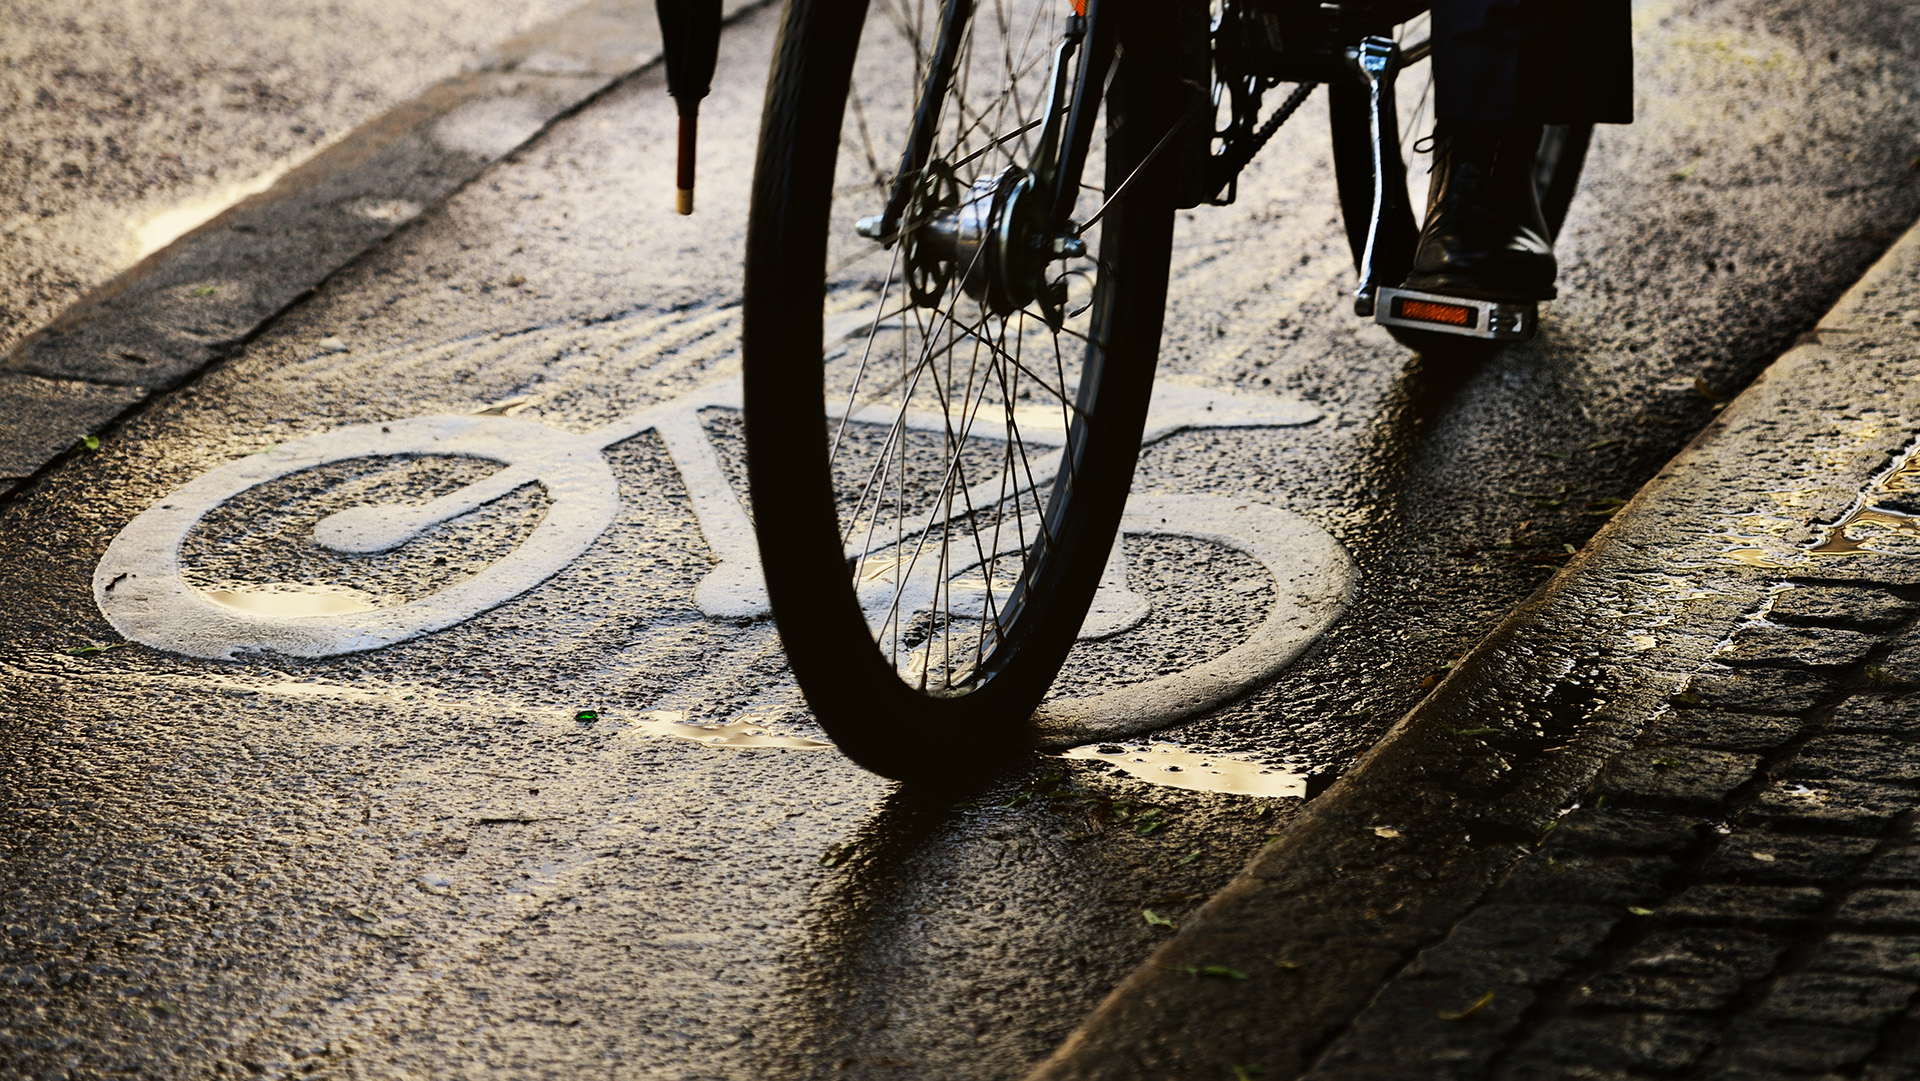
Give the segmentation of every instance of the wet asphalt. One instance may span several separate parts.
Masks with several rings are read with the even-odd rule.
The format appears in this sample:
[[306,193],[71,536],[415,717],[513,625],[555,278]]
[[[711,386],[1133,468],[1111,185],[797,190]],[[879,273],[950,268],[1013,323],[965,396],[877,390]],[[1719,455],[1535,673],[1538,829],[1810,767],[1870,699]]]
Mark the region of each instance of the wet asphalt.
[[429,85],[481,60],[489,47],[575,5],[567,0],[333,0],[325,4],[263,4],[221,0],[165,0],[135,4],[103,0],[12,0],[0,31],[0,317],[0,350],[10,348],[93,287],[278,174]]
[[[93,565],[129,519],[213,466],[340,426],[522,403],[515,415],[580,433],[689,389],[735,360],[740,239],[757,112],[776,19],[769,10],[733,26],[704,121],[699,215],[671,214],[671,107],[652,71],[565,121],[329,283],[235,357],[164,397],[0,507],[0,588],[9,599],[0,698],[0,1060],[10,1072],[362,1076],[1019,1077],[1167,934],[1142,909],[1177,923],[1300,806],[1299,801],[1182,792],[1055,760],[1019,763],[979,793],[931,799],[900,791],[823,750],[721,748],[660,736],[645,721],[753,719],[814,736],[769,624],[704,619],[690,597],[710,563],[683,484],[652,434],[608,450],[622,499],[616,522],[568,569],[522,597],[449,629],[380,650],[319,660],[196,661],[137,645],[74,656],[69,649],[116,641],[89,592]],[[1348,615],[1272,686],[1164,738],[1326,779],[1351,762],[1713,415],[1717,405],[1809,327],[1920,211],[1920,13],[1903,4],[1638,4],[1640,122],[1601,130],[1561,245],[1562,287],[1538,341],[1470,369],[1427,362],[1352,317],[1320,104],[1310,104],[1245,176],[1236,206],[1182,213],[1162,371],[1185,381],[1312,403],[1327,415],[1307,428],[1180,433],[1144,452],[1137,489],[1257,499],[1305,515],[1334,533],[1361,568]],[[323,515],[369,497],[420,499],[469,481],[472,464],[429,459],[346,462],[269,483],[206,520],[184,546],[187,580],[205,590],[268,582],[335,583],[389,605],[459,580],[535,528],[543,497],[526,491],[386,555],[348,561],[303,540]],[[1081,692],[1177,668],[1261,596],[1223,588],[1254,573],[1201,544],[1154,540],[1131,552],[1159,613],[1127,637],[1084,646],[1063,686]],[[702,417],[726,470],[737,477],[737,419],[720,409]]]

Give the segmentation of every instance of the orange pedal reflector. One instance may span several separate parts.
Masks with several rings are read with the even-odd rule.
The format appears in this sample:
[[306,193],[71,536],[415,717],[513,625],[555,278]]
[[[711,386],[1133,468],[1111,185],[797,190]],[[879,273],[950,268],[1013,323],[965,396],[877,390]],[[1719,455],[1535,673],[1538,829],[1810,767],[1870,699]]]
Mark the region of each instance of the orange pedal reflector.
[[1526,341],[1533,337],[1538,325],[1536,303],[1487,300],[1424,292],[1397,287],[1380,286],[1372,310],[1375,322],[1388,326],[1430,333],[1453,335],[1497,341]]
[[1393,314],[1398,318],[1463,327],[1474,327],[1477,321],[1475,308],[1463,305],[1447,304],[1404,297],[1395,298]]
[[1086,0],[1070,0],[1071,5],[1076,15],[1084,17],[1086,13]]

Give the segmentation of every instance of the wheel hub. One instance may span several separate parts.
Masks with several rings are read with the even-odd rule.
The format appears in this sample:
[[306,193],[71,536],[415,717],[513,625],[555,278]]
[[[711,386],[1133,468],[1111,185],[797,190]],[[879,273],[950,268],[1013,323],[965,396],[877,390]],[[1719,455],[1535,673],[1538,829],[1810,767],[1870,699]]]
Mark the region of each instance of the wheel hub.
[[910,289],[916,303],[931,307],[956,277],[964,290],[996,314],[1006,315],[1038,300],[1049,321],[1057,321],[1064,286],[1047,280],[1051,249],[1045,242],[1042,200],[1036,197],[1032,174],[1012,165],[997,175],[979,177],[962,193],[950,170],[943,166],[929,169],[915,217],[923,223],[904,234]]

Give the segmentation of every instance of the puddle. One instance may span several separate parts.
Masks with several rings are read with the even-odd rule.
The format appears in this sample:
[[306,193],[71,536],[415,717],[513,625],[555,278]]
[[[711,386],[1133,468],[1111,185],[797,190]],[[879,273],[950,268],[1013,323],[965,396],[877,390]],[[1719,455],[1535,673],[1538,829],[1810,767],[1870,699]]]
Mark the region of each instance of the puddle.
[[1306,797],[1308,783],[1305,774],[1228,755],[1191,752],[1169,743],[1154,742],[1145,744],[1096,744],[1071,748],[1053,757],[1108,763],[1114,769],[1148,783],[1190,790],[1267,797]]
[[[1885,497],[1903,495],[1911,497],[1920,487],[1920,439],[1916,439],[1897,457],[1889,468],[1874,478],[1846,514],[1826,528],[1826,537],[1809,551],[1818,554],[1841,555],[1863,552],[1884,554],[1886,550],[1871,546],[1870,542],[1891,535],[1920,537],[1920,516],[1882,506]],[[1857,536],[1851,531],[1857,526],[1867,527],[1864,536]]]
[[766,717],[747,714],[725,723],[702,723],[686,721],[684,713],[677,711],[653,711],[631,725],[634,730],[648,734],[693,741],[712,746],[742,748],[832,749],[834,745],[824,741],[778,733],[772,730]]
[[[1810,549],[1813,553],[1839,555],[1863,552],[1884,554],[1884,550],[1872,547],[1868,542],[1876,539],[1881,535],[1878,531],[1909,536],[1920,536],[1920,516],[1868,506],[1862,506],[1853,510],[1831,526],[1827,538],[1820,544]],[[1863,537],[1854,537],[1848,530],[1857,524],[1878,528]]]
[[345,614],[377,610],[380,606],[373,595],[343,587],[311,586],[298,583],[271,583],[242,589],[198,591],[206,598],[225,607],[248,613],[276,617],[292,617]]
[[1761,568],[1783,568],[1791,565],[1779,562],[1769,557],[1765,549],[1754,547],[1744,547],[1726,550],[1723,554],[1730,560],[1750,566]]

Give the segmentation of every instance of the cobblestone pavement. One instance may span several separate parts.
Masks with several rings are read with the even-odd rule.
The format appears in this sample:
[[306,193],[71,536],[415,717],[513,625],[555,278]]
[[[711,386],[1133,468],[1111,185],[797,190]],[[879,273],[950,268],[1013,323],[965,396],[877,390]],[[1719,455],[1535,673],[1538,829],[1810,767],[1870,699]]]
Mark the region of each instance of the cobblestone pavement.
[[1905,238],[1823,323],[1766,374],[1605,529],[1579,560],[1472,656],[1345,780],[1304,815],[1109,1001],[1036,1077],[1306,1077],[1318,1081],[1454,1078],[1546,1079],[1920,1077],[1920,662],[1920,518],[1914,518],[1920,437],[1920,232]]

